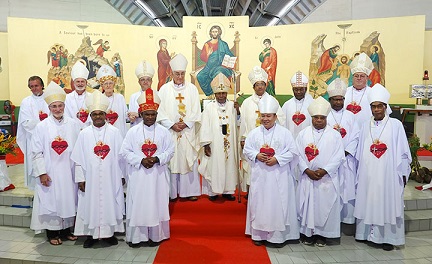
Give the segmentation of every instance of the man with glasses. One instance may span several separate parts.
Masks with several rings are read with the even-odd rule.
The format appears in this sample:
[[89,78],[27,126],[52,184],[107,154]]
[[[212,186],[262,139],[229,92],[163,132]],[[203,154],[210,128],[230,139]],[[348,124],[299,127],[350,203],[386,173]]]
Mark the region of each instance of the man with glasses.
[[313,100],[312,96],[307,92],[308,79],[302,72],[298,71],[292,76],[291,81],[294,96],[289,101],[285,102],[282,108],[286,117],[286,128],[292,132],[294,138],[296,138],[300,131],[305,128],[311,125],[311,118],[307,110],[307,109]]
[[345,97],[344,108],[352,112],[355,116],[355,118],[360,127],[369,120],[372,115],[369,104],[368,98],[367,98],[371,88],[367,85],[368,77],[374,67],[372,62],[370,58],[364,53],[359,54],[361,55],[356,56],[350,65],[351,71],[353,75],[353,85],[347,88],[347,91]]
[[135,69],[135,73],[138,79],[138,82],[142,90],[131,95],[130,99],[128,117],[130,121],[130,126],[132,127],[137,124],[139,124],[142,120],[138,113],[138,109],[139,107],[137,101],[138,97],[149,88],[151,89],[152,81],[155,71],[152,65],[148,61],[142,60]]
[[120,130],[122,137],[126,135],[127,130],[126,123],[127,114],[128,110],[123,95],[118,93],[114,93],[114,89],[116,84],[117,78],[116,72],[108,65],[103,65],[98,71],[96,76],[99,83],[101,87],[101,91],[109,100],[109,104],[108,108],[106,112],[106,120],[112,125],[116,127]]
[[187,61],[184,55],[179,54],[171,59],[170,64],[173,74],[173,80],[163,85],[159,91],[159,95],[161,102],[158,112],[157,121],[171,132],[172,139],[175,143],[175,150],[174,155],[170,163],[171,179],[171,184],[170,197],[172,201],[178,198],[186,198],[191,201],[196,201],[201,193],[200,179],[197,168],[197,161],[199,146],[199,138],[198,134],[199,130],[198,126],[201,119],[201,112],[199,94],[196,86],[189,82],[185,81]]

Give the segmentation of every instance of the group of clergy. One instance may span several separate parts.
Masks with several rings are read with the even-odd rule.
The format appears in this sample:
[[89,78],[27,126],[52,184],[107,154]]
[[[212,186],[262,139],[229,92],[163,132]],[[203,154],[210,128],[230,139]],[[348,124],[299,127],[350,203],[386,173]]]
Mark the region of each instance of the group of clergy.
[[[255,92],[240,104],[227,99],[227,94],[233,86],[229,78],[220,72],[211,82],[215,100],[204,100],[202,113],[198,87],[185,80],[188,60],[180,53],[171,59],[172,80],[162,86],[159,93],[151,88],[154,69],[148,61],[140,62],[135,71],[141,90],[131,95],[128,109],[122,95],[114,92],[116,72],[106,64],[96,73],[101,89],[91,92],[86,91],[88,70],[79,60],[73,67],[71,73],[75,91],[67,95],[61,87],[52,81],[45,91],[42,79],[34,75],[27,83],[33,94],[23,100],[20,110],[17,142],[25,154],[26,184],[35,191],[31,228],[37,232],[46,230],[49,242],[57,246],[64,240],[76,240],[78,236],[87,236],[84,247],[91,247],[101,239],[112,245],[118,244],[114,232],[124,232],[123,217],[126,211],[126,240],[131,247],[139,247],[145,244],[153,246],[170,237],[168,203],[179,198],[196,201],[201,194],[206,194],[211,202],[221,198],[232,202],[238,183],[248,194],[246,234],[250,235],[255,245],[283,246],[288,240],[299,240],[308,245],[326,246],[328,238],[340,237],[340,223],[356,224],[355,239],[382,244],[384,250],[393,250],[395,245],[404,245],[403,189],[410,171],[411,158],[406,137],[401,122],[390,117],[389,93],[380,83],[371,88],[366,84],[373,66],[368,56],[362,53],[350,63],[354,86],[348,87],[339,77],[332,81],[327,88],[328,100],[321,97],[315,99],[307,92],[308,78],[301,72],[295,73],[291,81],[294,96],[281,107],[276,99],[266,92],[268,74],[256,65],[248,76]],[[123,186],[127,182],[126,210],[124,206]],[[70,229],[76,219],[73,235]]]

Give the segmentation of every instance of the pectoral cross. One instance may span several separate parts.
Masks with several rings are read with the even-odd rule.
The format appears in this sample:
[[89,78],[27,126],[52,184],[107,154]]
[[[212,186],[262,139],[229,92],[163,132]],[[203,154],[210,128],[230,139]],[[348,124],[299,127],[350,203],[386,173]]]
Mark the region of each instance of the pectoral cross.
[[376,152],[377,150],[376,146],[373,147],[373,152]]
[[185,99],[180,92],[179,94],[178,92],[178,96],[174,99],[179,100],[179,103],[182,103],[182,100]]
[[315,145],[313,145],[313,154],[316,155],[317,146]]

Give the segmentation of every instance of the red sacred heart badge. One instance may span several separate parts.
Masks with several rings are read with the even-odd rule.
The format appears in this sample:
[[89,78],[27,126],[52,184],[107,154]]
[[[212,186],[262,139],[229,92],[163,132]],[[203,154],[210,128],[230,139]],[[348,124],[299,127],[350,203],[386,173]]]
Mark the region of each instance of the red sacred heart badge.
[[66,141],[59,136],[57,136],[52,142],[51,146],[54,151],[59,155],[60,155],[67,149],[68,145],[67,141]]
[[99,157],[102,159],[103,159],[107,156],[110,151],[110,147],[102,142],[103,141],[98,141],[95,147],[94,148],[94,153]]
[[157,145],[153,143],[153,142],[148,139],[147,139],[142,146],[142,151],[145,155],[147,157],[152,157],[152,156],[157,150]]
[[83,123],[85,123],[87,120],[89,114],[88,113],[85,109],[80,109],[80,110],[77,114],[78,119]]
[[345,128],[339,126],[341,125],[334,125],[334,126],[333,128],[341,134],[342,138],[343,138],[345,137],[347,133],[345,129]]
[[42,121],[49,116],[48,115],[48,114],[41,111],[39,111],[39,117],[40,121]]
[[319,151],[316,146],[312,143],[310,145],[309,143],[305,149],[305,154],[309,162],[315,158],[315,157],[319,155]]
[[298,126],[306,119],[305,115],[299,112],[296,112],[292,117],[293,122]]
[[106,114],[106,118],[111,125],[115,125],[113,124],[117,121],[118,117],[118,114],[115,112],[111,110]]
[[347,107],[346,109],[349,111],[350,111],[354,114],[356,114],[362,110],[361,106],[359,105],[355,102],[351,102]]
[[267,156],[271,158],[272,157],[275,155],[275,150],[268,145],[269,144],[264,144],[260,149],[260,153],[266,154]]
[[375,141],[370,147],[370,149],[371,153],[377,157],[378,159],[386,152],[387,148],[386,144],[379,141]]

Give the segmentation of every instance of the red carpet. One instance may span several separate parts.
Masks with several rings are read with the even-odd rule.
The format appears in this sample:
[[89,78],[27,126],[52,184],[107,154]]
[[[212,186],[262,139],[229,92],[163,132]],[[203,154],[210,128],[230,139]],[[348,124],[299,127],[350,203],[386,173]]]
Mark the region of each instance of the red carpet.
[[165,263],[183,263],[187,264],[202,263],[233,263],[237,264],[246,263],[271,263],[264,246],[255,246],[252,242],[251,238],[245,235],[246,207],[246,200],[242,198],[242,204],[235,201],[226,201],[220,197],[214,202],[209,201],[207,196],[203,196],[196,202],[185,201],[181,200],[170,204],[171,219],[170,223],[171,233],[171,238],[163,242],[159,248],[154,263],[158,264]]
[[15,148],[15,150],[16,156],[15,156],[11,154],[7,154],[6,157],[6,164],[9,165],[21,164],[24,163],[24,156],[22,152],[19,148]]

